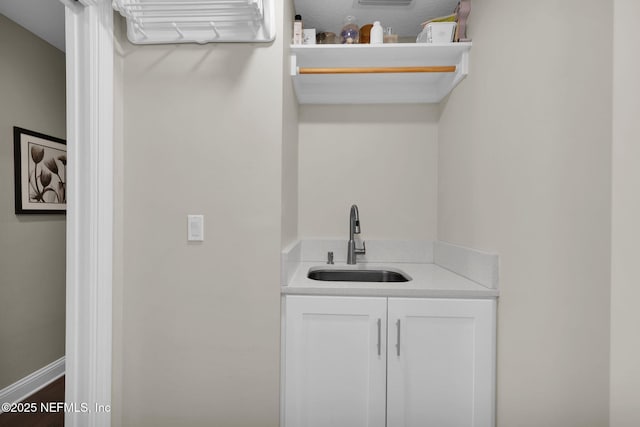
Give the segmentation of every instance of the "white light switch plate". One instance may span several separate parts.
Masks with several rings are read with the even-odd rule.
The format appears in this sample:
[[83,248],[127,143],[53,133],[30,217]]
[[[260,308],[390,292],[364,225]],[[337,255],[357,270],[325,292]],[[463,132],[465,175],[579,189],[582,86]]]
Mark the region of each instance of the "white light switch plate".
[[204,241],[204,215],[188,215],[188,241]]

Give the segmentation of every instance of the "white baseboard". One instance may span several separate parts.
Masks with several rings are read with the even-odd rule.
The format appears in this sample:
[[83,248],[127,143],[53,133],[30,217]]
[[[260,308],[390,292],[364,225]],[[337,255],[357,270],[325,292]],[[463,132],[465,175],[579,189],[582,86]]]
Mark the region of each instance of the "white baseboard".
[[[65,372],[65,358],[64,356],[59,359],[21,379],[5,388],[0,391],[0,404],[5,403],[12,403],[19,402],[26,398],[62,376]],[[0,414],[3,412],[0,409]]]

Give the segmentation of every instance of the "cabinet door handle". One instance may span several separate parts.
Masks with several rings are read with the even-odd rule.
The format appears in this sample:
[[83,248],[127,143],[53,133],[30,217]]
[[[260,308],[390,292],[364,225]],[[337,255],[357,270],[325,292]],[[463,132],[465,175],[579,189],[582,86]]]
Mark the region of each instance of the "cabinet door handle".
[[397,350],[397,355],[399,358],[400,354],[401,334],[401,322],[399,318],[396,323],[397,329],[397,342],[396,346]]
[[381,320],[380,317],[377,321],[377,336],[378,340],[377,345],[378,356],[382,355],[381,354]]

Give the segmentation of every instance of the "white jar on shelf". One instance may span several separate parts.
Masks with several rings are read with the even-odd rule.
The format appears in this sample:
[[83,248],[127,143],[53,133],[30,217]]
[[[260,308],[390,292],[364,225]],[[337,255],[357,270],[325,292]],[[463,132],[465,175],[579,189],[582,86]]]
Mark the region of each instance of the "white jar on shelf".
[[370,38],[370,44],[382,44],[383,42],[383,29],[381,25],[380,21],[375,21],[372,28],[371,27]]

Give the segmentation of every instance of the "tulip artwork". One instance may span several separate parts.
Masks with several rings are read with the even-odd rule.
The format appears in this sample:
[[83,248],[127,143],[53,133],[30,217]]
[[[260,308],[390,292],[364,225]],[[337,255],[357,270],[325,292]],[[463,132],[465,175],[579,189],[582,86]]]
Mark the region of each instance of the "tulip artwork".
[[[35,144],[29,143],[31,160],[29,163],[29,198],[31,202],[48,203],[66,203],[65,171],[66,161],[66,154],[61,154],[59,150],[47,149],[46,147]],[[48,150],[50,157],[43,161]]]
[[16,214],[33,213],[64,213],[66,209],[67,171],[67,165],[66,142],[61,139],[15,127],[14,132],[14,146],[16,189]]

